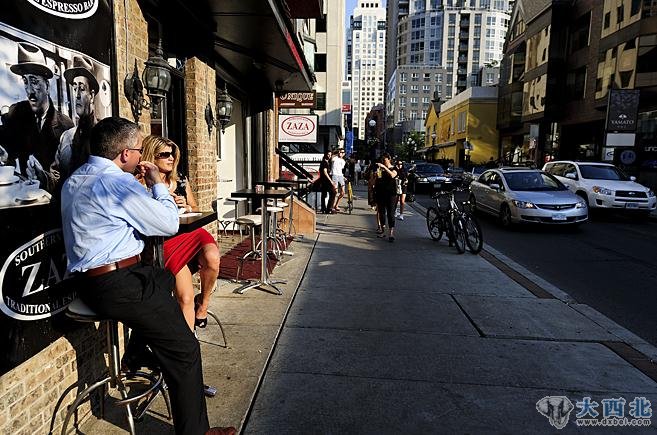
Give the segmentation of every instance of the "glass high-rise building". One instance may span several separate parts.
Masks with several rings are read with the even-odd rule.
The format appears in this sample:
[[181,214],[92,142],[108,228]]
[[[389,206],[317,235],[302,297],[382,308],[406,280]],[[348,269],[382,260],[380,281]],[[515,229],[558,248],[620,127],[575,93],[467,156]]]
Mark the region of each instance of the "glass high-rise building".
[[352,15],[350,29],[347,39],[347,80],[351,80],[352,86],[352,127],[356,138],[365,139],[365,121],[368,113],[372,107],[384,103],[385,77],[386,10],[382,7],[382,0],[360,0]]

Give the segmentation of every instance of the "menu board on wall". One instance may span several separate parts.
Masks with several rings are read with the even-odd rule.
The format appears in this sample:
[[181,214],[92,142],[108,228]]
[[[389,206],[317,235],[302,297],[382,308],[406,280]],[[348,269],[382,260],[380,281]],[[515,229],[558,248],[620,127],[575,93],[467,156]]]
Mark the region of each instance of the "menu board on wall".
[[89,131],[97,121],[112,114],[114,70],[112,66],[113,34],[113,14],[110,0],[71,0],[63,1],[23,0],[3,2],[0,12],[0,233],[3,241],[0,245],[0,374],[23,362],[61,335],[61,313],[76,294],[76,290],[66,286],[66,266],[59,208],[59,193],[62,183],[73,170],[85,161],[87,156]]

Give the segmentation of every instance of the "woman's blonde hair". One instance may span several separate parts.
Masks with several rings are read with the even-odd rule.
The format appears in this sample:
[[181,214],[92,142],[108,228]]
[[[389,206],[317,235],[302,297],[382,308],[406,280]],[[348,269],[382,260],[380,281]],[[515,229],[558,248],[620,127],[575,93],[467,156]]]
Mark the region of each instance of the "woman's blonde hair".
[[145,161],[149,161],[155,163],[156,158],[155,157],[158,153],[163,152],[166,147],[170,147],[175,154],[174,159],[173,169],[167,176],[167,181],[169,184],[174,183],[178,180],[178,173],[177,169],[180,158],[180,150],[176,143],[167,138],[154,135],[148,135],[143,141],[143,149],[141,158]]

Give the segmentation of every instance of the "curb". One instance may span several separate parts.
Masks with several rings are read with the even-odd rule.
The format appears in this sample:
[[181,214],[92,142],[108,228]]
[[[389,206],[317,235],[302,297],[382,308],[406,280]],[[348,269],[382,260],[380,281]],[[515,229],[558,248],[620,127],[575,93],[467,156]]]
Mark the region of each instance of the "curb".
[[[489,245],[485,242],[481,257],[499,269],[509,277],[524,287],[538,298],[552,297],[559,300],[619,339],[619,342],[598,342],[609,348],[649,377],[657,382],[657,373],[652,365],[657,364],[657,347],[651,344],[598,311],[585,304],[581,304],[566,292],[535,274]],[[416,202],[407,204],[422,215],[426,215],[426,209]],[[614,347],[610,343],[622,344],[635,352],[618,350],[619,346]],[[657,214],[651,214],[651,219],[657,221]],[[511,269],[512,273],[510,274],[505,268]],[[519,280],[514,275],[521,275]],[[547,292],[547,296],[542,292]],[[649,370],[644,370],[647,366]]]

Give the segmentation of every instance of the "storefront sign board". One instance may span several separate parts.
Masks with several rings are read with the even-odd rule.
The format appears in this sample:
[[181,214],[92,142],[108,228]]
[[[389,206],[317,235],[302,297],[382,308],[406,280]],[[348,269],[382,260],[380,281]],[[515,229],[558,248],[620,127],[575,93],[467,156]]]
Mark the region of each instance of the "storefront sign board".
[[112,57],[114,43],[112,2],[108,0],[70,0],[58,2],[36,0],[3,2],[0,12],[0,163],[13,167],[13,174],[0,176],[0,232],[3,242],[0,249],[0,370],[1,374],[30,358],[62,334],[61,313],[76,296],[77,290],[66,284],[66,259],[61,227],[59,192],[64,179],[87,157],[80,153],[94,123],[114,113],[117,95]]
[[279,143],[317,143],[317,123],[318,119],[317,115],[279,115]]

